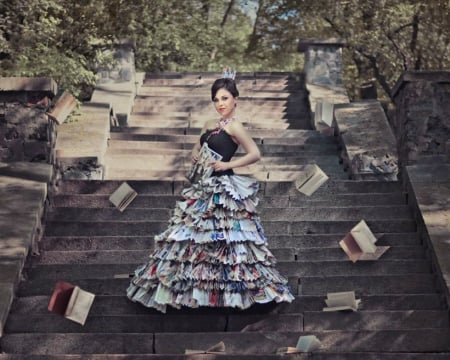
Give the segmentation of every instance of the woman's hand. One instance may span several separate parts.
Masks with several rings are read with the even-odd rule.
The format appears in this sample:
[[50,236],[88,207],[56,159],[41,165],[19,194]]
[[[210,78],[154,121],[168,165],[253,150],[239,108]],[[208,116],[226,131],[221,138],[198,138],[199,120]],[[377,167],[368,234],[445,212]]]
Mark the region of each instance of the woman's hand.
[[216,161],[214,161],[210,163],[210,165],[213,169],[216,172],[220,172],[225,171],[231,168],[230,163],[228,162]]
[[195,164],[198,160],[198,154],[193,154],[191,155],[192,163]]

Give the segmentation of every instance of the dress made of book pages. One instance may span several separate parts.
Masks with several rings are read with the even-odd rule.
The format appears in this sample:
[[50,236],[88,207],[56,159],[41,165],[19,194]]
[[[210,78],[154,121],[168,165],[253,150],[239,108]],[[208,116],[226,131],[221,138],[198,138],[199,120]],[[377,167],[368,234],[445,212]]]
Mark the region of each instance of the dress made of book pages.
[[[213,174],[205,176],[182,191],[183,200],[177,202],[167,229],[155,237],[155,248],[147,263],[137,268],[126,295],[132,300],[165,312],[167,305],[177,308],[183,306],[196,308],[200,306],[249,308],[253,303],[282,302],[291,302],[294,298],[290,292],[285,278],[281,276],[275,267],[276,260],[267,247],[267,241],[256,208],[258,202],[257,193],[259,186],[258,182],[250,177],[234,175],[232,170]],[[222,156],[222,161],[229,161],[237,150],[237,145],[225,130],[218,128],[206,132],[201,137],[201,145],[206,141],[210,148]]]

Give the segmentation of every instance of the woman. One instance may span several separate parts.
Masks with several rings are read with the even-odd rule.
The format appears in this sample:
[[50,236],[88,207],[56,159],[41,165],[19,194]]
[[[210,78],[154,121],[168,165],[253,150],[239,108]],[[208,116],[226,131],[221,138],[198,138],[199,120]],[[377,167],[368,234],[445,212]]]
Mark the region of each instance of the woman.
[[[209,163],[213,170],[211,176],[204,177],[182,191],[183,199],[177,203],[169,227],[155,238],[155,248],[148,262],[137,269],[126,295],[132,300],[165,312],[167,305],[177,308],[206,306],[247,308],[256,303],[291,301],[294,299],[287,286],[287,282],[274,267],[276,261],[267,247],[267,242],[256,211],[258,183],[254,178],[234,175],[233,169],[254,163],[260,159],[259,149],[241,123],[234,118],[239,94],[233,78],[216,79],[211,89],[211,96],[216,110],[220,115],[219,121],[210,121],[206,123],[192,151],[192,161],[196,162],[202,145],[206,142],[210,148],[221,155],[223,159]],[[246,151],[244,156],[232,158],[240,145]]]

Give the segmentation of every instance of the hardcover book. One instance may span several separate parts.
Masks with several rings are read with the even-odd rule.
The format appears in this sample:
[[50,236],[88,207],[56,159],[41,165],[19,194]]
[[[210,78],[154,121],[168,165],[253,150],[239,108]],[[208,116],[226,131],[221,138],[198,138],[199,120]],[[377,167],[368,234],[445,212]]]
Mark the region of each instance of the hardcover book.
[[277,349],[276,354],[280,355],[289,354],[296,354],[300,353],[311,352],[317,350],[321,347],[321,343],[319,339],[314,335],[306,335],[304,336],[300,336],[297,343],[296,347],[282,347]]
[[217,355],[225,354],[225,344],[222,340],[220,342],[216,344],[205,350],[198,350],[186,349],[185,351],[185,355],[205,354],[219,354]]
[[123,212],[128,206],[137,196],[136,192],[128,183],[124,182],[110,195],[109,200],[119,211]]
[[303,193],[308,196],[311,196],[322,184],[326,182],[329,178],[320,168],[320,167],[315,164],[308,166],[306,170],[301,176],[296,179],[295,184],[297,190]]
[[84,325],[93,302],[95,297],[95,295],[82,289],[79,287],[64,281],[58,281],[56,284],[48,305],[48,310],[55,313],[63,316],[68,319]]
[[391,247],[387,246],[381,246],[377,247],[375,244],[377,240],[364,220],[361,220],[356,226],[351,229],[339,243],[339,244],[352,262],[355,262],[359,260],[377,260]]
[[349,291],[345,292],[327,293],[327,299],[324,300],[327,305],[328,306],[323,308],[323,311],[339,311],[348,310],[357,311],[358,307],[360,303],[360,299],[355,299],[355,291]]

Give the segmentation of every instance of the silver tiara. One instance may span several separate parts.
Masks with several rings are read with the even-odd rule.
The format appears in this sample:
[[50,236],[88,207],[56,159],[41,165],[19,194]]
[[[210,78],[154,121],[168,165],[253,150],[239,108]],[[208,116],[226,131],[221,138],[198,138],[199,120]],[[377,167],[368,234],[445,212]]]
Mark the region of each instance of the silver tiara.
[[236,75],[236,70],[228,67],[224,69],[223,74],[223,78],[229,78],[234,80]]

